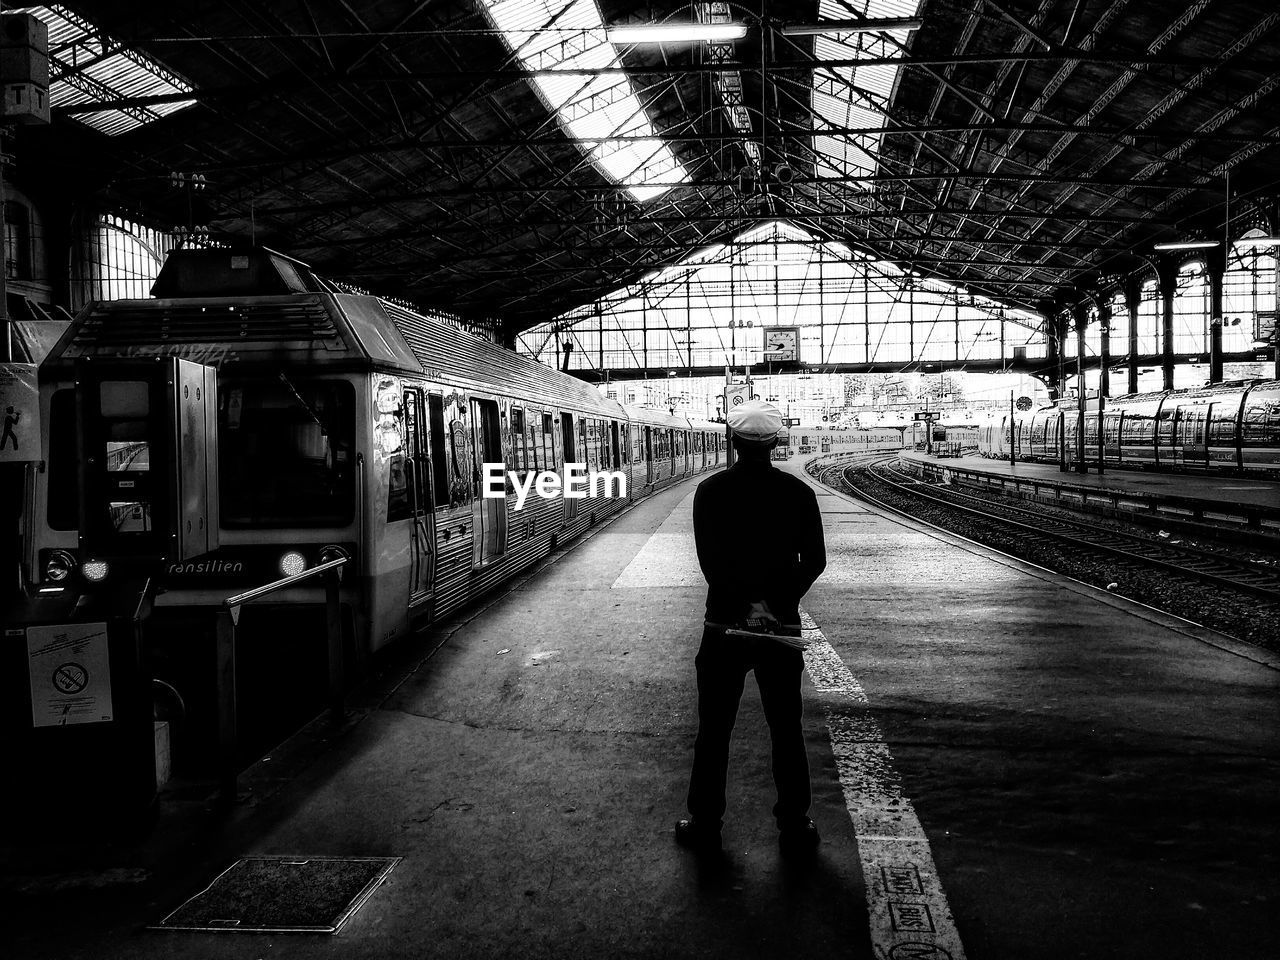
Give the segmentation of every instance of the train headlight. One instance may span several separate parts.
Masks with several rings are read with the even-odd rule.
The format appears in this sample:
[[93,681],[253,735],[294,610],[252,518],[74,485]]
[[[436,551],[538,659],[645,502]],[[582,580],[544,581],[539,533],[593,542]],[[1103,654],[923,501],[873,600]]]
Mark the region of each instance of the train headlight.
[[90,560],[85,562],[82,568],[82,574],[86,580],[96,583],[100,582],[105,579],[109,571],[109,565],[104,561]]
[[340,546],[331,544],[323,547],[319,553],[319,561],[321,564],[341,559],[349,560],[350,556],[348,552]]
[[47,558],[45,568],[45,579],[54,582],[60,582],[66,580],[76,566],[76,560],[71,554],[63,550],[53,550]]
[[286,576],[293,576],[301,573],[305,570],[307,566],[305,558],[302,554],[296,551],[288,551],[281,556],[279,563],[279,569]]

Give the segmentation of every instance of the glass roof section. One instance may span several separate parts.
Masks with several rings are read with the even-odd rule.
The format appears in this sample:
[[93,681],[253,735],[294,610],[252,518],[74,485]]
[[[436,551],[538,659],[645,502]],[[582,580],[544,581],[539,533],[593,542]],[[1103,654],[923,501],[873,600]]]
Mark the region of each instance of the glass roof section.
[[[193,86],[149,57],[129,49],[65,7],[52,5],[28,7],[6,12],[26,12],[43,21],[49,28],[50,104],[53,108],[85,105],[128,98],[188,93],[193,91]],[[194,104],[195,98],[148,106],[128,107],[73,115],[75,120],[108,135],[123,134]]]
[[1028,357],[1043,357],[1047,348],[1041,315],[975,293],[958,284],[922,275],[839,242],[826,240],[787,220],[762,223],[721,243],[707,245],[676,263],[651,271],[633,283],[517,335],[516,351],[551,364],[564,341],[574,344],[569,359],[571,371],[608,371],[614,376],[657,368],[695,370],[764,363],[765,335],[775,326],[800,326],[801,359],[813,372],[829,371],[833,365],[923,369],[925,364],[944,363],[957,370],[971,364],[999,367],[1010,359],[1014,347],[1026,347]]
[[[600,172],[615,182],[625,185],[638,202],[661,195],[672,185],[688,181],[690,176],[655,130],[628,77],[621,75],[544,74],[535,72],[529,80],[548,107],[556,112],[567,135],[578,143]],[[596,0],[478,0],[520,64],[530,71],[612,68],[622,67],[614,45],[609,41]]]
[[[814,70],[812,102],[814,113],[832,127],[880,127],[885,123],[884,109],[890,102],[898,71],[896,66],[873,65],[862,67],[820,67]],[[874,174],[877,166],[876,156],[881,138],[878,133],[852,137],[814,136],[814,148],[819,157],[817,176],[854,177]],[[910,30],[889,30],[878,32],[822,35],[815,37],[814,56],[818,61],[901,57]],[[874,19],[915,17],[924,0],[819,0],[818,20],[848,20],[852,12]]]

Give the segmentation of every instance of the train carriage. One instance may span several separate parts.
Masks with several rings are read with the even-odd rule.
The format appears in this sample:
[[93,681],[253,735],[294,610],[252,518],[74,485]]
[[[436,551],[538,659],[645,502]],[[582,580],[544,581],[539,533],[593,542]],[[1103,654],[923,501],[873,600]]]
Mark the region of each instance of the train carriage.
[[1197,471],[1210,470],[1280,474],[1280,381],[1255,381],[1184,390],[1155,392],[1108,400],[1099,418],[1097,399],[1088,401],[1083,416],[1075,405],[1049,406],[1017,417],[1012,437],[1007,414],[996,414],[979,429],[979,452],[984,456],[1008,459],[1011,442],[1018,459],[1055,461],[1064,456],[1071,461],[1077,454],[1079,433],[1082,428],[1085,462],[1098,462],[1100,446],[1104,463],[1109,466]]
[[[141,568],[162,586],[144,636],[150,664],[198,715],[211,716],[214,616],[223,598],[335,557],[349,557],[339,597],[347,653],[360,660],[419,625],[448,614],[639,496],[723,462],[723,444],[693,443],[696,428],[687,420],[618,405],[587,384],[450,326],[373,297],[335,292],[297,261],[261,250],[246,256],[219,250],[171,253],[149,299],[92,304],[73,322],[39,370],[46,467],[29,475],[23,566],[32,590],[108,591]],[[238,641],[244,712],[281,696],[291,665],[298,685],[322,690],[324,614],[320,587],[302,585],[243,608]],[[577,496],[539,496],[538,478],[570,481],[570,463],[600,475]]]

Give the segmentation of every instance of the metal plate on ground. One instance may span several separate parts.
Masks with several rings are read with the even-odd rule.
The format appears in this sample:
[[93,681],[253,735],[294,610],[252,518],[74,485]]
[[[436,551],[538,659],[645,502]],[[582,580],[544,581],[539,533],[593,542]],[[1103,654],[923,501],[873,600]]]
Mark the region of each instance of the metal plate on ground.
[[221,873],[206,889],[188,900],[150,929],[203,931],[336,933],[372,894],[401,858],[348,858],[264,856],[240,859]]

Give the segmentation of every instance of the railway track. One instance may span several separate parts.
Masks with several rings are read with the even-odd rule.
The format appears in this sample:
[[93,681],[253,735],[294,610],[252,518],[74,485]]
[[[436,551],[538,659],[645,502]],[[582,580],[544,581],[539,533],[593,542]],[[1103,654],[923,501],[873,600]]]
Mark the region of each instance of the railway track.
[[1102,553],[1139,566],[1154,567],[1221,588],[1245,592],[1280,604],[1280,571],[1244,560],[1186,545],[1163,542],[1080,519],[1055,516],[1019,507],[993,504],[981,497],[949,490],[945,496],[926,489],[930,485],[886,465],[897,458],[880,456],[853,463],[847,461],[821,469],[817,478],[828,485],[835,478],[853,494],[889,511],[912,517],[911,513],[884,501],[868,488],[867,478],[907,497],[921,499],[974,519],[1016,531],[1021,537],[1050,542],[1078,551]]

